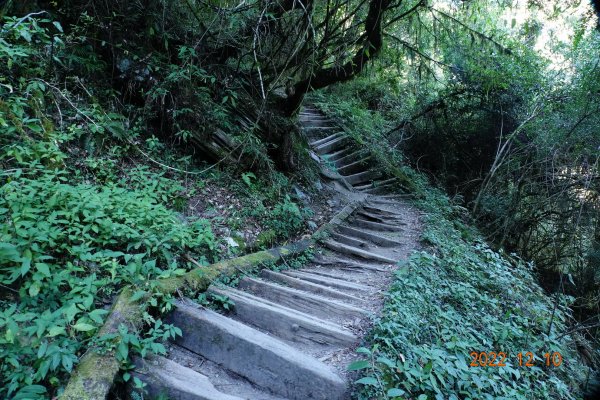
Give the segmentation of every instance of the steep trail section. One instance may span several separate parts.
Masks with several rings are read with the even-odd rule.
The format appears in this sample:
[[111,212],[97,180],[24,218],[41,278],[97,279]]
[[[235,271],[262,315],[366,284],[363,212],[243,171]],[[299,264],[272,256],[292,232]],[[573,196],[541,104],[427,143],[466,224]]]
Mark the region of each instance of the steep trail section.
[[388,177],[377,168],[368,150],[360,147],[349,138],[333,121],[322,114],[315,107],[307,106],[301,112],[299,118],[313,151],[326,163],[334,177],[340,177],[352,187],[352,189],[360,193],[386,195],[394,192],[397,181],[396,177]]
[[171,399],[193,400],[242,399],[263,400],[286,399],[312,399],[333,400],[351,398],[351,378],[346,366],[356,358],[355,350],[383,304],[383,295],[400,260],[417,247],[419,232],[418,214],[401,195],[385,194],[385,190],[394,183],[371,168],[366,153],[352,147],[352,142],[326,118],[313,109],[307,109],[300,115],[313,149],[325,165],[339,162],[322,175],[330,178],[325,184],[336,188],[341,198],[361,203],[345,220],[335,218],[331,223],[331,232],[318,251],[314,261],[303,268],[278,271],[265,269],[257,276],[243,276],[236,288],[213,284],[207,292],[220,296],[227,296],[234,304],[231,311],[223,314],[203,308],[189,299],[180,299],[169,318],[170,322],[181,328],[184,335],[171,345],[168,358],[154,357],[148,360],[138,360],[135,374],[147,384],[146,390],[151,397],[165,394]]

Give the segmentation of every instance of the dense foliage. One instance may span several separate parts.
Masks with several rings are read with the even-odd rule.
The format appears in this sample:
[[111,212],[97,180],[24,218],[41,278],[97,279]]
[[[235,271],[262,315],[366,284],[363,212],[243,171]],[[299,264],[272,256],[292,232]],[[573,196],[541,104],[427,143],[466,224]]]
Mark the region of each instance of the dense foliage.
[[[188,208],[190,200],[200,195],[207,182],[223,180],[224,174],[209,169],[199,170],[191,158],[171,149],[169,145],[144,132],[138,118],[125,116],[112,106],[113,89],[98,82],[86,87],[82,79],[102,65],[78,39],[65,34],[60,23],[47,19],[6,17],[0,41],[0,329],[0,397],[19,399],[45,398],[58,394],[83,352],[94,343],[107,348],[115,345],[110,337],[94,337],[107,315],[115,295],[125,286],[132,286],[138,297],[146,291],[153,292],[152,280],[182,273],[198,263],[205,264],[241,250],[225,246],[212,229],[239,229],[251,218],[270,229],[271,235],[256,246],[263,247],[293,235],[304,228],[309,213],[283,194],[289,190],[290,181],[282,175],[272,171],[269,190],[259,191],[260,181],[251,173],[229,183],[245,204],[228,220],[207,220]],[[147,332],[129,332],[122,327],[117,354],[127,369],[130,352],[165,352],[160,342],[178,333],[178,329],[160,322],[160,312],[169,308],[171,300],[156,292],[149,297],[145,317]]]
[[[535,282],[531,266],[515,255],[501,254],[489,248],[476,231],[460,221],[461,210],[453,208],[444,196],[430,191],[420,205],[427,213],[423,238],[429,247],[412,255],[405,265],[400,267],[386,300],[383,316],[372,332],[371,347],[359,349],[365,359],[351,364],[350,369],[359,371],[363,377],[358,381],[363,398],[476,399],[508,398],[513,399],[576,399],[581,397],[581,388],[586,378],[586,371],[573,344],[579,336],[568,330],[570,315],[568,307],[573,298],[550,299]],[[473,366],[473,353],[506,353],[503,367],[478,366]],[[562,363],[559,367],[547,366],[544,354],[555,352],[562,354]],[[520,365],[517,353],[532,352],[535,356],[535,367],[525,366],[527,360],[524,356]],[[495,361],[490,357],[490,363],[502,363],[500,355]]]
[[[429,226],[426,237],[437,253],[417,253],[399,278],[388,302],[387,314],[375,334],[371,363],[358,365],[372,372],[364,393],[395,396],[439,395],[463,392],[463,397],[480,398],[483,393],[519,398],[527,388],[534,397],[576,397],[580,375],[566,340],[575,340],[592,365],[597,357],[586,341],[597,340],[600,321],[600,228],[598,152],[600,145],[599,32],[594,12],[586,1],[329,0],[235,1],[163,0],[115,1],[7,1],[0,4],[0,397],[32,398],[56,395],[103,320],[113,296],[126,285],[142,288],[154,278],[183,272],[192,266],[255,248],[263,248],[301,232],[312,213],[293,197],[291,176],[282,174],[296,168],[302,181],[316,179],[306,142],[297,127],[296,114],[306,95],[343,127],[357,143],[371,150],[379,166],[400,179],[400,188],[423,197],[440,224]],[[560,370],[507,368],[498,376],[485,369],[464,368],[464,350],[493,350],[492,345],[537,352],[562,351],[567,361]],[[162,325],[159,315],[171,302],[155,293],[146,317],[147,332],[121,332],[120,357],[127,369],[128,351],[164,351],[158,340],[177,334],[176,328]],[[457,220],[440,196],[432,196],[417,170],[448,191],[454,201],[465,208],[490,244]],[[218,204],[194,207],[212,195],[241,198],[222,218]],[[260,233],[253,243],[244,244],[238,232],[251,223]],[[553,303],[542,296],[531,275],[536,276]],[[209,184],[228,191],[204,193]],[[435,214],[432,203],[448,213]],[[396,321],[415,321],[409,327]]]
[[[598,261],[598,150],[600,137],[598,133],[600,98],[598,90],[598,33],[591,7],[585,2],[538,3],[534,2],[441,2],[430,2],[431,7],[418,11],[411,24],[405,24],[390,37],[386,50],[365,76],[346,84],[334,86],[314,97],[322,109],[334,116],[353,122],[347,126],[361,142],[377,149],[388,160],[406,161],[450,192],[452,198],[470,210],[475,222],[496,248],[518,253],[524,259],[534,261],[536,275],[546,292],[567,294],[575,298],[573,306],[579,329],[589,338],[597,337],[600,284]],[[368,133],[369,122],[377,127],[377,133]]]

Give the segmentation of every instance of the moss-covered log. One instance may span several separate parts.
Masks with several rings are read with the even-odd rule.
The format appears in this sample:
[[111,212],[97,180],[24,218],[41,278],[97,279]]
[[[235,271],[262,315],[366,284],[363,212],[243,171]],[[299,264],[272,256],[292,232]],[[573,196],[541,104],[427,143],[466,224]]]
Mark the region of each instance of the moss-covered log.
[[[220,276],[231,276],[237,273],[250,271],[259,266],[276,262],[284,257],[298,254],[308,249],[314,242],[310,240],[305,240],[288,245],[279,247],[216,263],[209,266],[196,268],[182,276],[158,280],[157,285],[163,293],[173,293],[182,288],[190,288],[199,292],[206,290],[211,283]],[[105,399],[111,388],[121,366],[113,351],[101,353],[96,349],[89,349],[81,361],[67,385],[61,399],[70,400],[96,400]],[[142,300],[132,302],[133,290],[129,288],[125,288],[118,297],[106,322],[99,332],[99,336],[118,333],[119,326],[124,325],[130,330],[137,330],[141,328],[143,312],[145,308]],[[120,341],[118,336],[114,342]]]

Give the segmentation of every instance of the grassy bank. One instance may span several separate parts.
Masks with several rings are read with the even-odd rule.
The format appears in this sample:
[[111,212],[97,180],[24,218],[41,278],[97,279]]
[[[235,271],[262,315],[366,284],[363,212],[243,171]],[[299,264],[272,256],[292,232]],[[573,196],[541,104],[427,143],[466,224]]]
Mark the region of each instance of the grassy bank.
[[[400,267],[387,297],[382,316],[371,333],[367,348],[358,350],[364,354],[364,360],[353,364],[350,369],[358,370],[362,376],[357,386],[360,398],[433,399],[580,399],[581,387],[587,369],[575,349],[576,335],[568,332],[570,297],[549,298],[537,284],[532,274],[532,265],[517,257],[492,250],[475,230],[461,221],[461,209],[453,208],[442,194],[429,190],[427,198],[418,204],[426,213],[423,237],[425,248],[413,254],[405,265]],[[545,353],[558,353],[563,357],[560,366],[546,365]],[[474,358],[471,352],[487,353],[488,363],[506,366],[484,366],[486,357]],[[532,367],[526,365],[530,360],[527,351],[536,356]],[[495,361],[490,352],[497,353]],[[521,363],[517,353],[522,353]],[[499,353],[506,353],[505,360]]]

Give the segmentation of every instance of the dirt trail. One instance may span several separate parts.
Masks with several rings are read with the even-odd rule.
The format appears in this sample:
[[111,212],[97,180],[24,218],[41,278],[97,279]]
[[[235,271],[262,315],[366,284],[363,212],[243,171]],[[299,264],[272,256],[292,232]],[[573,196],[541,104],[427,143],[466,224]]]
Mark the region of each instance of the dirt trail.
[[353,142],[330,120],[314,109],[306,107],[301,113],[300,120],[314,152],[313,156],[321,162],[327,185],[334,189],[342,202],[360,204],[349,217],[342,221],[334,219],[332,233],[318,249],[314,261],[303,268],[276,272],[264,269],[258,277],[243,277],[236,288],[212,285],[209,292],[228,297],[235,303],[232,313],[222,314],[203,308],[189,299],[180,300],[175,311],[170,315],[170,321],[183,330],[183,336],[170,346],[168,358],[154,357],[146,361],[138,360],[136,373],[147,385],[146,389],[152,397],[165,393],[169,399],[192,400],[230,400],[315,399],[330,400],[350,398],[351,378],[346,371],[346,366],[357,357],[354,351],[368,330],[373,319],[381,310],[383,299],[398,263],[418,246],[419,228],[419,212],[410,205],[405,195],[394,194],[395,181],[373,168],[368,153],[353,146]]

